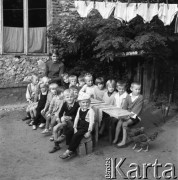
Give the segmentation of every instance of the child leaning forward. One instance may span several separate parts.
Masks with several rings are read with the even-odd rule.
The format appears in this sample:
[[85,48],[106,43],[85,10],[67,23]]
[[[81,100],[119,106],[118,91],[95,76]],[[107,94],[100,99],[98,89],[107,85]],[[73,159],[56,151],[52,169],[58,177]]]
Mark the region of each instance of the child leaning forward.
[[91,133],[93,129],[94,123],[94,112],[92,108],[90,106],[90,97],[88,94],[84,93],[79,95],[78,99],[80,107],[79,108],[75,119],[73,128],[72,128],[66,132],[66,144],[69,145],[68,149],[59,157],[63,159],[64,159],[68,158],[75,153],[75,152],[81,141],[83,137],[88,138],[91,136]]
[[78,110],[79,106],[78,102],[76,102],[73,90],[72,89],[68,89],[64,91],[64,102],[59,113],[59,118],[58,118],[55,120],[59,123],[55,126],[54,125],[53,131],[54,141],[54,145],[53,149],[49,151],[49,153],[53,153],[59,150],[60,148],[59,143],[61,142],[58,137],[58,136],[64,128],[65,126],[66,128],[64,129],[69,129],[73,127],[73,123]]

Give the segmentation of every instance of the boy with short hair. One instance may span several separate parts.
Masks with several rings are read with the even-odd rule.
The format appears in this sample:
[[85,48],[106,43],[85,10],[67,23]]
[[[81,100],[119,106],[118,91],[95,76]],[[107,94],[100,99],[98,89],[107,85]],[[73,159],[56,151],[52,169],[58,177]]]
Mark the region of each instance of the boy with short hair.
[[128,93],[126,91],[126,83],[125,82],[120,80],[121,81],[117,81],[116,86],[117,91],[118,91],[115,95],[114,99],[114,103],[118,108],[122,108],[126,97],[127,97]]
[[79,94],[84,93],[85,93],[89,94],[91,98],[94,98],[94,91],[95,85],[93,83],[93,77],[90,73],[86,73],[84,77],[85,77],[85,83],[86,83],[82,88],[79,93]]
[[69,89],[73,90],[74,94],[74,99],[77,100],[79,91],[77,86],[71,86]]
[[73,90],[69,89],[68,89],[64,91],[64,98],[65,102],[63,104],[59,114],[59,118],[57,119],[58,123],[53,129],[54,141],[54,145],[53,149],[48,153],[53,153],[61,149],[59,145],[60,141],[58,139],[58,135],[62,129],[66,126],[66,128],[70,128],[73,127],[73,123],[78,110],[79,106],[78,102],[76,102]]
[[62,73],[62,82],[61,80],[62,86],[65,88],[63,89],[68,89],[69,87],[69,77],[68,73],[64,73],[63,75]]
[[130,127],[131,127],[137,124],[141,121],[140,115],[142,111],[143,105],[143,96],[140,94],[141,90],[141,84],[137,82],[133,82],[130,87],[131,93],[128,95],[127,96],[123,105],[123,109],[125,109],[131,112],[131,115],[126,118],[119,121],[117,126],[116,129],[116,130],[120,132],[118,133],[119,135],[122,127],[123,131],[123,137],[121,142],[116,145],[119,147],[121,147],[125,145],[126,144],[127,134],[127,128]]
[[[115,106],[117,106],[119,108],[123,108],[124,102],[128,94],[126,91],[126,82],[119,80],[121,81],[117,81],[116,86],[116,88],[118,92],[115,94],[114,101]],[[115,137],[113,141],[113,145],[114,144],[118,141],[119,132],[117,128],[116,129],[118,122],[119,124],[119,120],[115,118],[112,118],[112,122],[113,136],[115,132]]]
[[69,76],[69,88],[72,86],[76,86],[77,84],[77,76],[73,75]]
[[60,158],[65,159],[70,158],[75,152],[81,141],[83,137],[88,138],[90,137],[94,127],[94,118],[95,116],[94,111],[90,106],[90,97],[88,94],[84,93],[79,95],[78,99],[80,106],[77,112],[74,123],[73,128],[70,129],[66,134],[66,144],[70,146],[68,148],[61,156],[60,154]]

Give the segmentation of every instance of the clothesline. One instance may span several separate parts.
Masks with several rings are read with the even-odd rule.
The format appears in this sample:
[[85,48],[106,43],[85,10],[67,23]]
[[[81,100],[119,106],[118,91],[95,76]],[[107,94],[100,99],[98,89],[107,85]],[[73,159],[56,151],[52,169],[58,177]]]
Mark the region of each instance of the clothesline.
[[150,23],[150,22],[156,15],[162,21],[165,26],[170,25],[176,15],[177,15],[176,20],[175,29],[175,33],[178,33],[178,4],[157,3],[146,3],[129,3],[113,2],[83,1],[75,1],[75,7],[77,11],[81,17],[87,17],[93,9],[96,9],[101,15],[103,19],[106,19],[110,17],[114,10],[114,17],[122,22],[129,22],[138,15],[142,17],[145,24],[146,23]]

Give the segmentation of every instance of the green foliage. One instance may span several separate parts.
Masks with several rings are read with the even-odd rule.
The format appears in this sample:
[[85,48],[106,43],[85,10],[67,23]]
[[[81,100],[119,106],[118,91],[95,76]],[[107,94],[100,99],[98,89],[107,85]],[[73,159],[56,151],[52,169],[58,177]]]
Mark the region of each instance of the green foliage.
[[[97,76],[101,75],[112,76],[114,75],[118,77],[121,75],[115,71],[112,62],[116,60],[119,62],[121,58],[120,57],[125,55],[126,52],[139,51],[144,52],[143,57],[146,59],[155,59],[162,62],[169,63],[169,58],[173,55],[171,44],[173,42],[177,42],[178,38],[174,33],[174,26],[165,27],[161,21],[156,17],[149,23],[144,24],[142,18],[138,16],[129,23],[122,23],[112,17],[108,19],[102,19],[100,15],[97,11],[93,10],[88,18],[80,18],[77,12],[71,12],[68,14],[63,14],[59,17],[59,21],[55,24],[52,24],[48,32],[48,36],[52,44],[60,50],[62,58],[64,58],[66,64],[68,68],[72,73],[79,74],[82,72],[89,71]],[[123,74],[122,77],[126,75]],[[161,63],[162,66],[164,63]]]

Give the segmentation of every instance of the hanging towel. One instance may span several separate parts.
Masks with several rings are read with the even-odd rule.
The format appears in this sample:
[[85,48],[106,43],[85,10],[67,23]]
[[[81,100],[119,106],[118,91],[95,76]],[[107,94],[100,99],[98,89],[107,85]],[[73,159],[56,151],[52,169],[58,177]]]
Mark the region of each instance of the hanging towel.
[[158,18],[163,22],[165,26],[170,25],[174,18],[174,17],[176,14],[178,10],[177,4],[166,4],[162,3],[160,6],[158,14]]
[[113,11],[115,7],[115,3],[113,2],[96,2],[95,7],[95,9],[97,9],[99,13],[100,13],[104,20],[105,19],[109,18],[109,17]]
[[122,21],[126,21],[127,17],[126,19],[127,11],[127,4],[129,3],[123,3],[117,2],[116,5],[114,14],[114,18],[115,18],[121,21],[122,23]]
[[126,8],[126,21],[129,22],[134,18],[137,16],[137,3],[129,3],[127,7]]
[[150,3],[148,7],[148,3],[139,3],[138,5],[137,14],[141,16],[143,18],[144,22],[144,23],[148,23],[152,20],[154,16],[158,15],[158,3]]
[[92,1],[75,1],[75,7],[77,10],[77,11],[81,17],[87,17],[90,12],[94,9],[94,2]]

